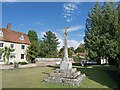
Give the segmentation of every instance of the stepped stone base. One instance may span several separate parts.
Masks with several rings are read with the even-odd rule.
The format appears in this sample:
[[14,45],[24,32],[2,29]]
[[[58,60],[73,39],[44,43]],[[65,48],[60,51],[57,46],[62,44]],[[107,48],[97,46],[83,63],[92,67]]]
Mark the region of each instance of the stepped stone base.
[[81,82],[85,77],[85,74],[81,74],[81,73],[79,70],[78,72],[76,68],[72,68],[72,69],[67,71],[65,70],[66,71],[59,69],[57,69],[47,77],[44,81],[45,82],[59,83],[62,84],[74,86],[79,86]]

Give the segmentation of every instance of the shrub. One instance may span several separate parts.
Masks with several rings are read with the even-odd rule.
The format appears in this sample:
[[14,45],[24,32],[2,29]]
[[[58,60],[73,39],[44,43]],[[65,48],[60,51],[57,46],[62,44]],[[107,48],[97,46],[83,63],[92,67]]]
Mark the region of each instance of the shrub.
[[23,65],[28,64],[28,63],[24,61],[25,62],[20,62],[17,64]]
[[13,65],[13,63],[11,62],[8,64]]

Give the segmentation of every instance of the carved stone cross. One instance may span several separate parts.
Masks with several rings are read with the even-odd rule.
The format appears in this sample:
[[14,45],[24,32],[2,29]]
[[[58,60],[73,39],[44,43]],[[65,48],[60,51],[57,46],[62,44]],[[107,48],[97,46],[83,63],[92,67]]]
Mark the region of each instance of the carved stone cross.
[[72,64],[70,60],[69,62],[68,53],[67,40],[67,32],[68,28],[66,27],[63,29],[65,30],[64,33],[64,55],[62,63],[61,61],[60,69],[66,71],[72,69]]

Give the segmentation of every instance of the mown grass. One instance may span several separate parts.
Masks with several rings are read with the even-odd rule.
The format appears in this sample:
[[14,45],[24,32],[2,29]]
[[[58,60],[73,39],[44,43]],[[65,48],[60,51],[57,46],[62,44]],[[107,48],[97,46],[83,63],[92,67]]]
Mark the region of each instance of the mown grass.
[[3,88],[108,88],[110,89],[117,88],[117,84],[115,82],[106,72],[106,70],[116,70],[116,68],[109,66],[93,66],[83,67],[79,66],[75,66],[73,67],[77,67],[77,69],[81,71],[81,72],[86,74],[86,78],[84,79],[79,87],[75,86],[76,87],[70,86],[68,86],[59,84],[47,83],[43,83],[42,80],[47,77],[48,74],[54,71],[55,68],[51,67],[43,67],[29,68],[21,69],[7,70],[3,70],[2,73],[2,84]]

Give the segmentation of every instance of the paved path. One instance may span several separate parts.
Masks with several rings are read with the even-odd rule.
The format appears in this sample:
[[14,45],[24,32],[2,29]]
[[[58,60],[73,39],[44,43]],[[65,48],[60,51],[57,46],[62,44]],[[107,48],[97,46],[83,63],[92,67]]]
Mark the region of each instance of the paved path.
[[[0,69],[4,70],[9,69],[14,69],[14,65],[0,65]],[[24,65],[19,65],[19,68],[23,68],[32,67],[37,67],[37,65],[35,64],[28,64]]]

